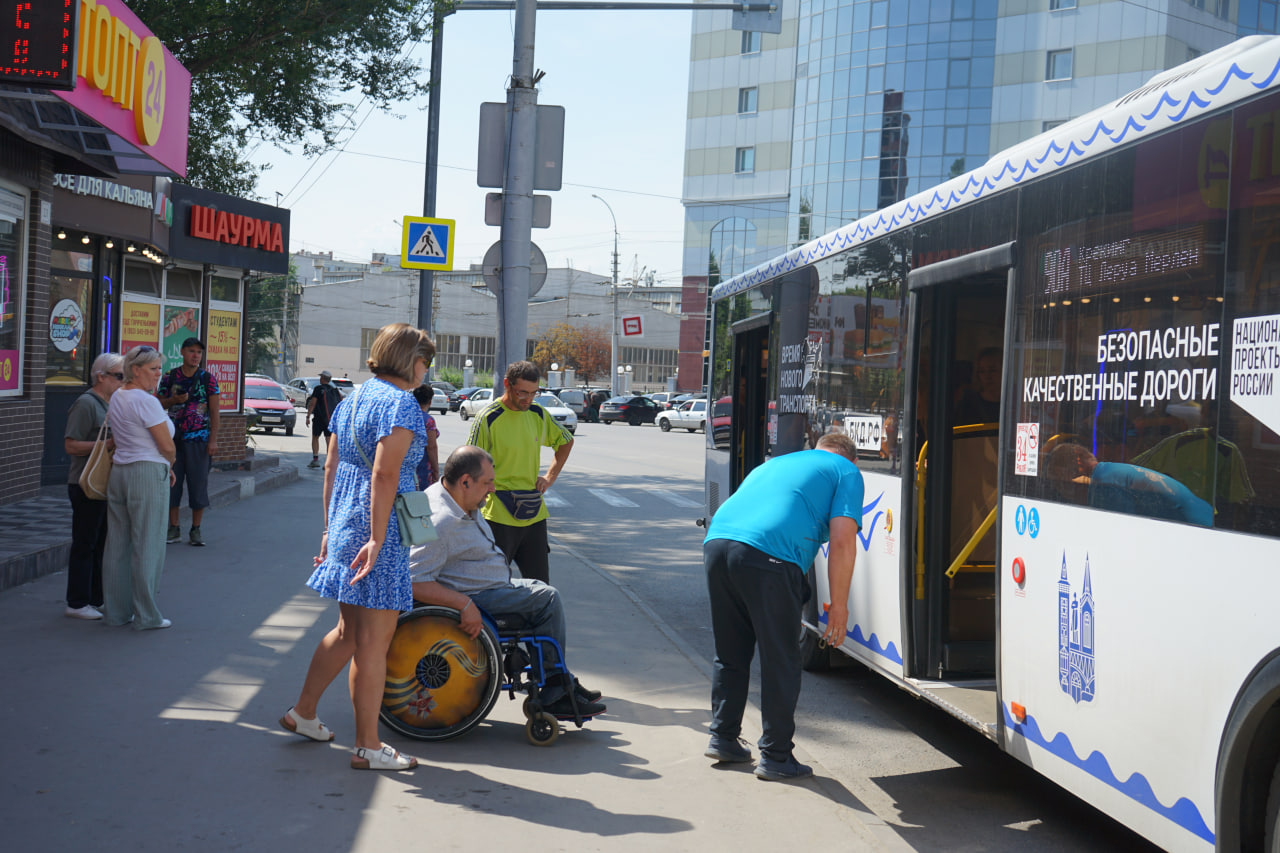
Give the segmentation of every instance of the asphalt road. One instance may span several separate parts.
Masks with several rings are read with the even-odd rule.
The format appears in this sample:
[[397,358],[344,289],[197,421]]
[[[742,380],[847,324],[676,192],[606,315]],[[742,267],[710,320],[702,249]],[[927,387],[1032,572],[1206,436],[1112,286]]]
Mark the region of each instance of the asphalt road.
[[[1001,752],[980,735],[852,662],[825,674],[806,674],[798,715],[798,744],[913,849],[921,851],[1145,851],[1157,848]],[[694,523],[702,514],[704,435],[677,431],[663,433],[653,426],[582,424],[567,468],[550,494],[553,537],[611,573],[671,626],[691,652],[709,662],[713,656],[700,549],[703,530]],[[309,460],[309,437],[300,417],[296,436],[255,436],[258,447],[302,466]],[[441,459],[465,439],[467,425],[453,413],[439,417]],[[318,469],[303,474],[320,479]]]

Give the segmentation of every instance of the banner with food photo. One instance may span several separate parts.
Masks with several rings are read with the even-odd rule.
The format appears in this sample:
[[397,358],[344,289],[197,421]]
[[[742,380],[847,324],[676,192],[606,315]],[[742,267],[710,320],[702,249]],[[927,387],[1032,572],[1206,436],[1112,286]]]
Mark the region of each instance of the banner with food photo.
[[200,308],[196,306],[165,305],[163,311],[163,321],[161,349],[165,359],[166,370],[179,366],[182,362],[181,346],[183,341],[190,337],[200,337]]

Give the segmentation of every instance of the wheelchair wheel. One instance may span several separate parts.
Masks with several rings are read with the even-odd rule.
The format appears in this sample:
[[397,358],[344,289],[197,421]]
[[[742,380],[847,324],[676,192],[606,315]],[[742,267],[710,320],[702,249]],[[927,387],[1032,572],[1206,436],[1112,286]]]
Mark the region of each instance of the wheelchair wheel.
[[560,733],[560,726],[555,717],[545,712],[540,712],[528,720],[525,727],[527,740],[534,746],[550,746],[558,737]]
[[456,737],[472,729],[487,716],[496,702],[501,686],[501,654],[497,639],[487,625],[475,640],[461,630],[459,612],[449,607],[423,606],[401,615],[388,652],[386,682],[380,715],[381,721],[397,733],[419,740],[436,741]]
[[530,697],[526,697],[522,704],[522,711],[527,720],[531,720],[536,714],[534,700]]

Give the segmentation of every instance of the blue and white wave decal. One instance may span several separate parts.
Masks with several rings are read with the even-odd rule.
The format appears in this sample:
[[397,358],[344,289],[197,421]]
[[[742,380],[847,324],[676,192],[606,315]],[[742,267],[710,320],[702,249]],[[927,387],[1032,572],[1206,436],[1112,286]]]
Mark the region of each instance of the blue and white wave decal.
[[[866,638],[860,625],[855,624],[852,629],[846,631],[846,638],[851,640],[901,667],[903,660],[893,641],[889,641],[885,646],[874,632]],[[819,617],[819,624],[825,625],[828,621],[825,611]]]
[[[1275,38],[1252,37],[1270,43],[1232,51],[1262,67],[1254,71],[1242,69],[1238,63],[1211,62],[1189,74],[1188,79],[1171,81],[1169,86],[1191,85],[1183,98],[1175,97],[1171,88],[1162,90],[1154,105],[1144,106],[1154,94],[1136,99],[1130,107],[1116,106],[1086,131],[1074,122],[1001,153],[974,171],[857,220],[715,287],[711,297],[716,301],[756,286],[800,266],[809,264],[963,204],[971,203],[989,192],[1011,188],[1041,173],[1037,166],[1050,171],[1101,153],[1112,147],[1195,118],[1211,110],[1239,99],[1239,94],[1223,94],[1233,81],[1240,81],[1259,91],[1272,87],[1280,73],[1280,59],[1275,58]],[[1124,123],[1114,132],[1106,123],[1106,116]],[[1085,139],[1069,139],[1059,135],[1067,132]]]
[[1216,837],[1208,827],[1196,805],[1186,797],[1180,798],[1169,807],[1160,802],[1147,779],[1140,773],[1134,773],[1122,782],[1117,778],[1105,756],[1096,750],[1083,759],[1078,755],[1068,735],[1060,731],[1050,740],[1046,739],[1033,716],[1028,715],[1025,723],[1018,723],[1005,704],[1001,704],[1006,726],[1029,741],[1101,781],[1137,802],[1208,842],[1213,843]]

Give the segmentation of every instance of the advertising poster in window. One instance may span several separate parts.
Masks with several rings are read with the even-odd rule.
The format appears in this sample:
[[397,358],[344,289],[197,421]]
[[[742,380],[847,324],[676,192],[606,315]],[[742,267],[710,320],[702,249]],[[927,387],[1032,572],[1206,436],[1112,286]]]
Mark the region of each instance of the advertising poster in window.
[[160,341],[160,308],[159,304],[133,302],[125,300],[121,304],[121,321],[120,344],[122,353],[127,353],[129,349],[142,344],[158,348]]
[[183,341],[191,337],[200,337],[200,308],[196,306],[165,305],[163,314],[164,322],[161,347],[166,371],[182,364],[181,346]]
[[209,328],[207,345],[206,368],[216,378],[219,388],[219,411],[236,411],[239,407],[240,375],[240,312],[211,309],[209,313]]
[[21,330],[21,279],[22,275],[21,254],[26,198],[0,189],[0,392],[8,396],[19,392],[21,380],[20,334]]

